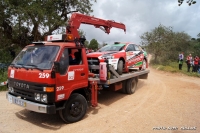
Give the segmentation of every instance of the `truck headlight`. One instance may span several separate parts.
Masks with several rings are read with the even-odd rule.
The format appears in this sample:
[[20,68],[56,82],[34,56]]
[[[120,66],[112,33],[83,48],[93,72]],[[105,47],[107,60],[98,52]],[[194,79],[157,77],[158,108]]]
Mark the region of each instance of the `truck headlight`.
[[14,88],[12,87],[8,87],[8,91],[12,93],[14,93]]
[[41,94],[41,101],[47,103],[47,94]]
[[34,96],[35,96],[35,100],[40,101],[40,93],[35,93]]

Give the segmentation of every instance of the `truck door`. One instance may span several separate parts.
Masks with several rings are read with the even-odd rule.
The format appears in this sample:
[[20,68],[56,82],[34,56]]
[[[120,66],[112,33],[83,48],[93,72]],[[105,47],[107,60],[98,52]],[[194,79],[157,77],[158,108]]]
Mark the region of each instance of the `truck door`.
[[89,86],[88,85],[88,70],[87,65],[84,64],[88,62],[83,62],[83,58],[84,52],[83,54],[82,49],[76,49],[64,48],[62,52],[61,51],[61,56],[59,61],[60,63],[60,73],[57,73],[56,76],[56,101],[67,99],[73,90],[81,88]]

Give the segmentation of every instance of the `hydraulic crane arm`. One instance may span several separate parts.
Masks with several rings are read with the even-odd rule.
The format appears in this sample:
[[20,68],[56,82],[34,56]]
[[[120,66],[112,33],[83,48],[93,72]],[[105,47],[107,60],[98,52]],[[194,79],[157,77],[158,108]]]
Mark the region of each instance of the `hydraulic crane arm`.
[[93,25],[97,28],[102,28],[103,26],[105,33],[109,34],[110,33],[110,29],[113,27],[121,29],[123,29],[125,33],[126,32],[126,28],[124,24],[123,23],[119,23],[111,20],[105,20],[98,18],[93,17],[78,13],[73,13],[69,21],[66,31],[67,34],[73,34],[74,37],[78,39],[79,38],[80,38],[78,31],[79,28],[81,23],[86,24]]

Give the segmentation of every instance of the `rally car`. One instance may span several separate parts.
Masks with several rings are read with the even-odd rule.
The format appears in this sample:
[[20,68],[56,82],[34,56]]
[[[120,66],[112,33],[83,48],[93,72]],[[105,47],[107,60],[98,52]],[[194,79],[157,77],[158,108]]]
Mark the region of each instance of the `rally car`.
[[130,70],[134,68],[138,68],[140,70],[144,70],[149,67],[148,66],[147,54],[145,50],[143,50],[140,46],[133,43],[116,43],[108,45],[107,45],[103,47],[96,52],[91,53],[87,54],[87,57],[90,71],[94,73],[98,73],[100,60],[104,59],[108,59],[108,63],[111,64],[120,75],[124,72],[129,72]]

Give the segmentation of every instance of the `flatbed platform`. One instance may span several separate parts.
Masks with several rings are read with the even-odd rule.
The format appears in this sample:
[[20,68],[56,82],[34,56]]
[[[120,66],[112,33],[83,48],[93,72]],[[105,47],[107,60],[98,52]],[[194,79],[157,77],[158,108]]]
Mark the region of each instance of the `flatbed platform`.
[[141,70],[137,71],[133,71],[128,73],[123,73],[122,75],[118,75],[117,77],[110,79],[106,81],[102,81],[98,78],[90,78],[87,80],[92,81],[97,81],[98,84],[107,85],[108,85],[122,81],[128,79],[132,78],[137,77],[140,79],[147,79],[148,75],[148,73],[151,71],[149,70]]

